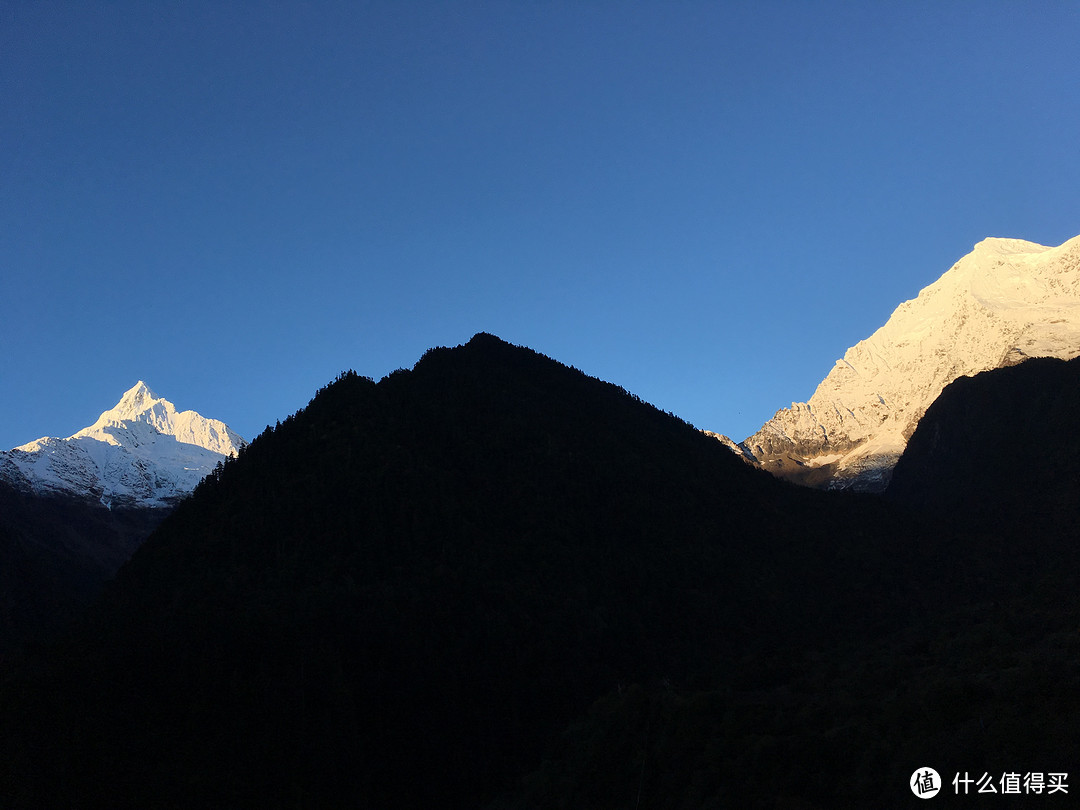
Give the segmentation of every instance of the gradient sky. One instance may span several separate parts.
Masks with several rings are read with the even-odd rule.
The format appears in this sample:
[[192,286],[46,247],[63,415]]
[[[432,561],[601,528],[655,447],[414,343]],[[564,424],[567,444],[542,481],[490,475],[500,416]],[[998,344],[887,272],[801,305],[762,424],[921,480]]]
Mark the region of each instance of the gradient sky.
[[1010,236],[1055,246],[1080,232],[1080,4],[1073,2],[382,2],[0,2],[0,448],[87,426],[139,378],[180,407],[224,420],[248,439],[306,404],[317,389],[348,368],[376,379],[414,363],[428,347],[463,343],[478,330],[491,332],[619,385],[698,426],[745,439],[779,408],[807,398],[839,357],[986,236]]

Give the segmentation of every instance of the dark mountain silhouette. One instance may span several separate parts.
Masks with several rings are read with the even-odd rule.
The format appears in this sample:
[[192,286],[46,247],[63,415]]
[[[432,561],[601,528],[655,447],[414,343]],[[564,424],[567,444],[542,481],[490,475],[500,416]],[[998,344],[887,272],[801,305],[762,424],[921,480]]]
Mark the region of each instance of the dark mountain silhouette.
[[[1080,360],[1038,359],[954,381],[924,415],[896,469],[885,503],[863,500],[868,519],[879,509],[906,520],[897,557],[870,546],[863,560],[870,566],[893,565],[914,552],[918,569],[904,573],[913,594],[923,585],[944,588],[935,613],[915,615],[905,628],[871,637],[852,632],[851,645],[821,646],[818,637],[762,655],[785,673],[766,672],[759,690],[732,688],[739,680],[720,674],[704,689],[646,687],[609,693],[564,733],[560,749],[494,808],[647,806],[653,808],[737,806],[786,807],[902,807],[916,801],[906,787],[919,762],[937,769],[945,781],[937,803],[962,803],[963,783],[953,786],[952,777],[989,778],[1000,793],[1004,774],[1066,773],[1080,752],[1080,640],[1078,636],[1080,553],[1076,545],[1080,482],[1077,467],[1080,438]],[[1047,798],[1021,789],[1020,804]],[[836,515],[858,501],[835,501]]]
[[168,509],[122,508],[110,509],[86,499],[59,495],[44,496],[22,491],[0,480],[0,657],[16,655],[25,644],[39,644],[68,624],[98,596],[105,584],[168,513]]
[[[570,807],[841,806],[909,799],[907,776],[930,757],[972,770],[1018,749],[1051,771],[1059,765],[1039,752],[1077,752],[1067,719],[1077,699],[1059,688],[1040,707],[1021,693],[1019,703],[1034,712],[1027,734],[1016,734],[1017,716],[995,709],[1019,678],[1058,683],[1076,645],[1056,642],[1072,607],[986,588],[980,572],[1008,563],[996,545],[973,574],[967,561],[975,539],[909,515],[900,503],[799,489],[743,464],[719,443],[625,391],[483,333],[461,348],[430,350],[415,366],[376,383],[349,372],[319,392],[305,409],[260,437],[201,485],[134,555],[76,635],[47,655],[7,668],[0,689],[0,792],[14,806],[137,807]],[[1002,655],[1023,655],[1037,673],[994,668]],[[1035,609],[1039,633],[1021,636],[1011,621]],[[1010,634],[987,649],[979,639],[998,628]]]
[[1080,516],[1080,358],[1068,361],[1039,357],[1014,366],[958,379],[947,387],[923,417],[895,471],[888,493],[893,500],[950,517],[965,525],[1014,534],[1060,529],[1063,518]]

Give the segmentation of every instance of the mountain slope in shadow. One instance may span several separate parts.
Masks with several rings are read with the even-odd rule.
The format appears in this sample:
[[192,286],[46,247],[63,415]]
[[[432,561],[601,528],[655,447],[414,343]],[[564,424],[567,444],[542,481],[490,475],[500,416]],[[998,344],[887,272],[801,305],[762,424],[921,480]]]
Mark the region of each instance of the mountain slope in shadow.
[[[882,501],[803,490],[747,466],[713,439],[623,391],[530,351],[481,333],[463,347],[429,350],[411,371],[398,371],[377,383],[349,372],[320,391],[305,409],[259,437],[200,486],[133,556],[75,637],[45,658],[5,671],[0,700],[3,788],[15,806],[266,806],[475,807],[513,792],[545,756],[560,756],[562,733],[607,694],[621,707],[628,695],[754,694],[733,702],[742,719],[725,722],[744,766],[760,705],[775,719],[774,694],[789,689],[781,716],[800,716],[797,701],[832,693],[822,667],[937,616],[971,590],[949,545]],[[828,798],[828,784],[793,781],[819,760],[788,757],[792,778],[772,786],[778,794]],[[742,797],[772,771],[759,767],[703,796]],[[616,778],[625,766],[612,764],[601,778]],[[650,796],[674,787],[657,781]]]
[[[873,498],[836,501],[828,515],[841,545],[847,536],[838,516],[860,503],[867,526],[880,527],[881,514],[897,520],[894,552],[868,543],[864,562],[902,570],[904,599],[935,589],[932,610],[911,613],[906,624],[871,633],[844,621],[849,643],[829,644],[817,633],[798,643],[778,642],[774,649],[747,647],[743,656],[693,686],[645,684],[608,693],[565,730],[552,753],[515,789],[500,797],[490,810],[544,807],[710,808],[732,806],[810,808],[911,806],[914,769],[933,766],[944,779],[937,802],[964,803],[963,777],[988,780],[999,793],[1006,773],[1045,781],[1053,771],[1065,777],[1080,753],[1080,637],[1076,630],[1080,616],[1075,584],[1080,577],[1080,551],[1076,544],[1080,483],[1076,461],[1080,447],[1080,360],[1039,359],[952,382],[928,410],[908,444],[884,501]],[[1015,801],[1035,803],[1046,799],[1022,786]],[[867,585],[863,573],[849,568],[837,573]],[[865,606],[879,604],[869,593]]]

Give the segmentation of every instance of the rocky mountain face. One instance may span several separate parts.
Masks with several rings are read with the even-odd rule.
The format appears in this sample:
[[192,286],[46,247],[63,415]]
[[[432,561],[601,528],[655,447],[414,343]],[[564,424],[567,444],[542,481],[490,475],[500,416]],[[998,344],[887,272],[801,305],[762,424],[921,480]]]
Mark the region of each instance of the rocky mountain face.
[[1016,239],[991,238],[984,240],[916,298],[900,304],[884,326],[846,351],[809,400],[779,411],[760,430],[739,445],[759,465],[779,476],[813,486],[871,491],[884,491],[893,469],[925,411],[947,385],[957,378],[1011,365],[1036,356],[1069,359],[1080,354],[1080,236],[1054,248]]
[[158,396],[139,380],[114,407],[102,413],[95,423],[66,438],[45,437],[0,454],[0,477],[20,491],[51,495],[66,495],[93,500],[109,507],[115,506],[160,508],[170,506],[187,494],[226,457],[236,454],[246,442],[220,420],[206,418],[193,411],[178,411],[173,403]]

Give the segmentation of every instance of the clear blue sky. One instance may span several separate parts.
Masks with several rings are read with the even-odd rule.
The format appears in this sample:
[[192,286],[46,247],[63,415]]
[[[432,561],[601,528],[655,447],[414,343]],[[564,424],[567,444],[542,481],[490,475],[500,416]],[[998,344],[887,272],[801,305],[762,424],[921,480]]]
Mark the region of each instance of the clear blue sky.
[[456,345],[485,330],[622,386],[697,425],[743,439],[781,407],[808,398],[839,356],[986,236],[1020,237],[1055,246],[1080,232],[1080,4],[1073,2],[304,2],[0,2],[0,448],[87,426],[139,378],[175,403],[224,420],[248,438],[306,404],[318,388],[349,367],[377,379],[437,345]]

